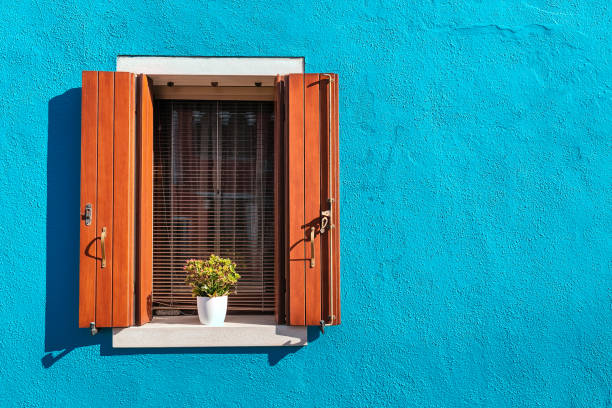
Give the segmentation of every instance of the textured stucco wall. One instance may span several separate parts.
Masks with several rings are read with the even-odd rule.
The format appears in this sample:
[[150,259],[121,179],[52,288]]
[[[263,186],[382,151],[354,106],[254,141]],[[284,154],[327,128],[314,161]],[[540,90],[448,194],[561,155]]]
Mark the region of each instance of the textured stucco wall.
[[[612,122],[611,7],[608,0],[451,1],[447,0],[329,2],[325,3],[250,1],[149,1],[146,6],[130,0],[87,2],[5,1],[0,11],[0,315],[0,406],[265,406],[410,407],[547,406],[608,407],[612,406],[611,143]],[[343,323],[301,349],[113,351],[108,331],[93,338],[76,329],[79,191],[80,73],[83,69],[114,70],[116,54],[305,56],[309,72],[334,71],[341,79],[341,171]]]

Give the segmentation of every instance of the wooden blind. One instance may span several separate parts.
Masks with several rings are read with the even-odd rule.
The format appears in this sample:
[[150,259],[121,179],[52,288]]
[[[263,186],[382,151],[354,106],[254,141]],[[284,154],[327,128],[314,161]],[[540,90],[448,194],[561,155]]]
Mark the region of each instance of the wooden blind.
[[196,309],[196,302],[184,282],[185,274],[183,267],[188,258],[207,258],[211,253],[233,259],[242,277],[234,294],[229,296],[229,312],[247,312],[274,313],[275,299],[274,270],[274,106],[273,102],[157,100],[155,104],[153,214],[153,309],[176,309],[192,314]]

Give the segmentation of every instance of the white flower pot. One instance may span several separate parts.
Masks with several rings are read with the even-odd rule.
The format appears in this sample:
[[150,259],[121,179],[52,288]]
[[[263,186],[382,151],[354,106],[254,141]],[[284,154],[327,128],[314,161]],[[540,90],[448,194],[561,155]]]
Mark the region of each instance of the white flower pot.
[[205,325],[214,326],[223,326],[227,310],[228,296],[212,297],[201,297],[197,296],[197,302],[198,314],[200,322]]

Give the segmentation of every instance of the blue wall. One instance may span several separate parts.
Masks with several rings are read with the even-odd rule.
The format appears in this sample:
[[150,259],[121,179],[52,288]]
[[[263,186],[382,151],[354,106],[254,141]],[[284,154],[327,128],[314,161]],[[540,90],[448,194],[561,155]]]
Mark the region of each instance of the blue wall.
[[[0,9],[0,313],[0,406],[171,406],[413,406],[417,407],[540,406],[612,407],[612,229],[611,136],[612,129],[611,8],[608,0],[530,1],[374,1],[321,3],[252,1],[225,2],[151,2],[146,6],[127,0],[115,2],[9,1]],[[305,56],[307,72],[339,72],[341,84],[341,171],[343,323],[300,349],[114,351],[107,331],[93,338],[76,328],[78,261],[80,89],[81,69],[114,70],[116,54],[194,55]]]

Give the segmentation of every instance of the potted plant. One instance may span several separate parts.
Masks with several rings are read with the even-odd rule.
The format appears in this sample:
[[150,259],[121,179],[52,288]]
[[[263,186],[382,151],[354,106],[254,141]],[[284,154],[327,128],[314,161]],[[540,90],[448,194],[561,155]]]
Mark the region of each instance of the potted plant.
[[205,325],[216,326],[222,326],[226,317],[228,296],[236,284],[240,276],[235,270],[236,266],[230,259],[222,258],[211,253],[210,259],[206,260],[191,259],[187,261],[184,268],[187,273],[185,282],[192,288],[193,297],[197,297],[197,302],[198,314],[200,322]]

